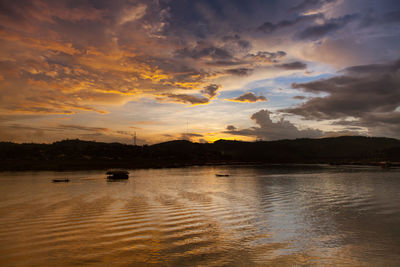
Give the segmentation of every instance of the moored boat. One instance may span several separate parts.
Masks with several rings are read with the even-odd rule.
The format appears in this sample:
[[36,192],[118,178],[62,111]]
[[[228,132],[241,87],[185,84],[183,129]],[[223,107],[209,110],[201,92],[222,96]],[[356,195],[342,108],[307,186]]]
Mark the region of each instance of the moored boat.
[[112,171],[107,171],[107,179],[114,180],[124,179],[128,179],[129,177],[129,173],[128,171],[120,170],[110,170]]
[[69,182],[70,180],[66,178],[67,179],[52,179],[53,184],[54,183],[65,182]]

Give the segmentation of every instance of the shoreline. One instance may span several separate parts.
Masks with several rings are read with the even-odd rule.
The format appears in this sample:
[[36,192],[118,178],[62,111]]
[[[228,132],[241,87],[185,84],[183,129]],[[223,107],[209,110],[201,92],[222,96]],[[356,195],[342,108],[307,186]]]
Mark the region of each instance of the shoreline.
[[149,146],[135,146],[116,143],[104,143],[76,140],[66,140],[49,144],[30,144],[0,143],[0,171],[39,170],[88,170],[127,169],[146,169],[171,168],[191,166],[234,165],[254,164],[258,165],[279,164],[316,164],[378,166],[385,168],[400,167],[400,140],[387,138],[347,136],[321,139],[303,139],[249,142],[237,141],[219,140],[213,143],[194,143],[183,140],[170,141]]
[[0,164],[0,172],[38,171],[83,171],[98,170],[121,169],[135,170],[148,169],[168,169],[200,166],[267,166],[317,166],[317,165],[345,167],[376,167],[384,169],[396,169],[400,168],[400,162],[392,162],[388,161],[378,162],[373,161],[369,162],[357,162],[353,161],[347,162],[276,162],[242,161],[232,161],[210,162],[180,162],[156,164],[146,164],[140,165],[124,162],[125,163],[119,162],[70,162],[66,164],[65,163],[57,162],[52,163],[39,161],[35,162],[31,162],[27,165],[22,162],[12,162],[15,164]]

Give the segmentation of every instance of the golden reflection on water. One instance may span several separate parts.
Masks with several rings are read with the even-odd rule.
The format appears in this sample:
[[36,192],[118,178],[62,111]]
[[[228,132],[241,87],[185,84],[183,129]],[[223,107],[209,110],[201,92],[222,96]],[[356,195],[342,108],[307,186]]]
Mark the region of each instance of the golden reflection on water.
[[[133,176],[126,182],[106,182],[104,173],[99,171],[58,173],[46,172],[2,173],[0,201],[0,266],[53,266],[74,265],[117,266],[164,265],[185,266],[189,265],[204,266],[234,265],[238,266],[261,265],[324,265],[371,266],[382,265],[395,266],[400,260],[400,198],[398,193],[400,188],[399,171],[383,171],[374,169],[348,170],[329,168],[292,168],[226,167],[199,167],[175,169],[145,170],[132,171]],[[69,177],[71,183],[51,184],[51,179]],[[216,177],[214,173],[230,173],[231,177]]]

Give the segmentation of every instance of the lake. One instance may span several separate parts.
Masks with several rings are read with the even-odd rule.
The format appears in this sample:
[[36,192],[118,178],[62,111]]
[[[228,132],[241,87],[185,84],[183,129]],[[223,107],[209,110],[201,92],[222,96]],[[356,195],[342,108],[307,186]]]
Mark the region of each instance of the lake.
[[[153,265],[176,266],[262,266],[271,265],[282,266],[293,265],[400,266],[400,169],[384,169],[373,167],[299,166],[213,166],[167,169],[132,170],[129,181],[107,182],[105,171],[41,172],[0,172],[0,266],[64,266],[81,265],[104,266],[149,266]],[[54,178],[70,178],[70,183],[51,183]],[[216,174],[229,174],[229,177],[216,177]]]

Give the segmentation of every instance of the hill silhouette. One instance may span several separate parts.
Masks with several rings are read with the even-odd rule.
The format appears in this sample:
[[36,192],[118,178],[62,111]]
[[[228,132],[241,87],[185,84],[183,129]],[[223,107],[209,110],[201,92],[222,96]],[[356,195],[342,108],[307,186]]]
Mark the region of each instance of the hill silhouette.
[[400,162],[400,140],[387,138],[352,136],[344,136],[343,137],[316,139],[304,139],[250,142],[221,140],[211,143],[201,144],[183,140],[177,140],[151,145],[138,146],[115,143],[106,143],[77,140],[65,140],[49,144],[39,144],[31,143],[19,144],[8,142],[0,142],[0,170],[58,170],[81,169],[132,168],[149,168],[174,167],[191,165],[257,163],[267,164],[278,163],[319,163],[342,164],[377,164],[381,162]]

